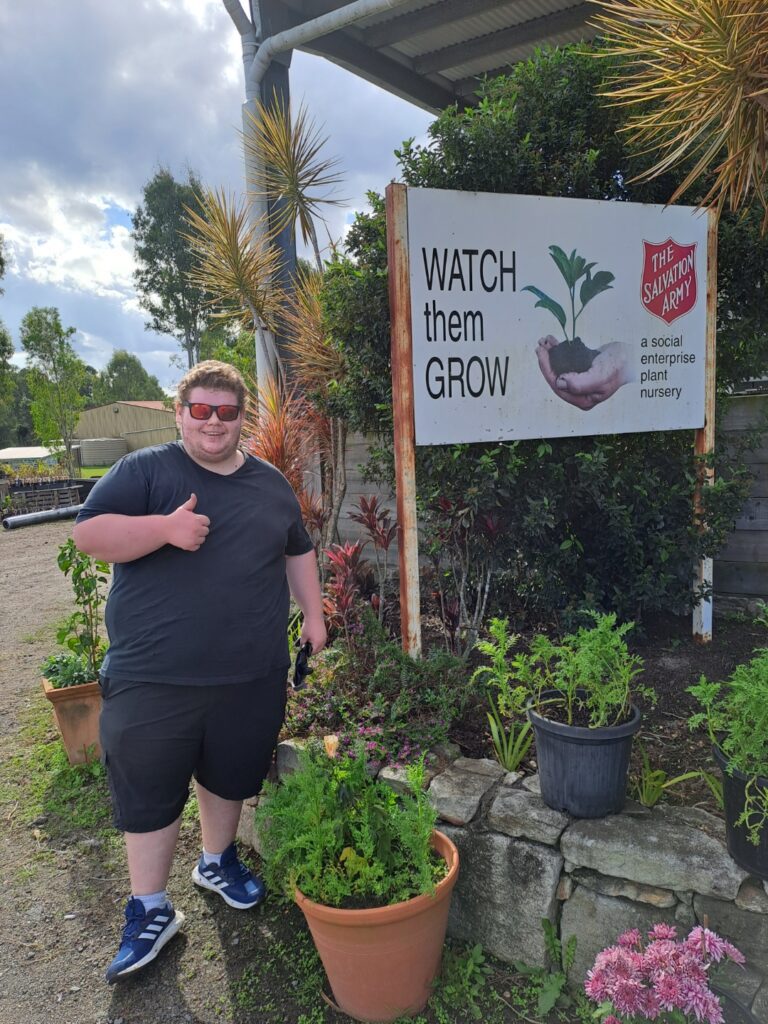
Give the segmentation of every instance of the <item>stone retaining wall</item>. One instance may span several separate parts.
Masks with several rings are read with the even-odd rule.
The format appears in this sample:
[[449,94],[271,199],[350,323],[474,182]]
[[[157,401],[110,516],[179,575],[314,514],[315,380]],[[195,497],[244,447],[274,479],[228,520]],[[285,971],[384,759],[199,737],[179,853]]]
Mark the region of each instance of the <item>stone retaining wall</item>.
[[[456,757],[458,750],[443,749],[433,763],[428,791],[441,819],[438,825],[460,849],[461,866],[450,912],[449,935],[474,943],[504,961],[544,965],[546,957],[541,920],[545,916],[557,925],[562,941],[577,935],[576,957],[570,980],[580,985],[598,952],[631,927],[646,931],[659,920],[677,925],[681,933],[702,922],[741,948],[748,961],[745,969],[729,965],[717,978],[718,984],[750,1009],[760,1024],[768,1024],[768,884],[750,877],[728,857],[722,820],[698,809],[661,805],[651,810],[629,801],[623,813],[602,819],[578,820],[547,807],[540,798],[537,778],[504,772],[495,761]],[[297,741],[287,741],[278,747],[278,775],[295,767]],[[379,776],[395,789],[405,788],[404,771],[387,767]],[[255,846],[251,810],[245,809],[240,838]]]

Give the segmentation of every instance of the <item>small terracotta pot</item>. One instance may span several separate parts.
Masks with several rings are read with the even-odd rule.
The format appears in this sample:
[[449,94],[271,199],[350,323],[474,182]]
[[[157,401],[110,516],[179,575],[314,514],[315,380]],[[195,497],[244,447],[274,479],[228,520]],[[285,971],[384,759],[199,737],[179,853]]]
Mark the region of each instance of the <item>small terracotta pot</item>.
[[42,682],[45,695],[52,704],[54,715],[70,764],[79,764],[98,759],[102,755],[99,740],[99,720],[101,709],[101,690],[98,682],[90,682],[70,687],[54,688],[48,680],[43,677]]
[[419,1013],[426,1005],[440,966],[452,891],[458,875],[459,856],[455,845],[442,833],[435,831],[432,837],[433,847],[446,862],[448,870],[432,895],[421,895],[400,903],[378,908],[354,910],[333,908],[311,901],[297,889],[295,899],[304,914],[339,1008],[348,1015],[360,1021],[385,1024],[403,1016]]

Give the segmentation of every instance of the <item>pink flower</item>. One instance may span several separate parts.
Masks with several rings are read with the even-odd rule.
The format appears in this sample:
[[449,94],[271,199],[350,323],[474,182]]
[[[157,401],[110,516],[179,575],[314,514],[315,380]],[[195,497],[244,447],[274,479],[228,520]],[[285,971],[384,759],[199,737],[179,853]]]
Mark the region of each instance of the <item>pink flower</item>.
[[642,937],[640,931],[636,928],[629,930],[618,937],[617,942],[619,946],[626,948],[639,947],[642,941]]
[[745,962],[742,954],[729,942],[708,929],[697,925],[689,934],[684,943],[687,948],[709,958],[718,963],[726,957],[741,965]]
[[731,943],[705,928],[695,927],[683,941],[677,941],[675,927],[661,923],[654,926],[648,933],[648,941],[645,945],[639,932],[635,928],[620,936],[616,945],[601,950],[587,976],[585,990],[589,998],[596,1003],[608,1002],[613,1013],[604,1018],[604,1024],[621,1021],[615,1013],[629,1016],[638,1021],[651,1022],[668,1013],[676,1013],[676,1018],[689,1024],[723,1024],[723,1015],[719,1000],[709,988],[709,967],[725,959],[744,964],[744,957]]

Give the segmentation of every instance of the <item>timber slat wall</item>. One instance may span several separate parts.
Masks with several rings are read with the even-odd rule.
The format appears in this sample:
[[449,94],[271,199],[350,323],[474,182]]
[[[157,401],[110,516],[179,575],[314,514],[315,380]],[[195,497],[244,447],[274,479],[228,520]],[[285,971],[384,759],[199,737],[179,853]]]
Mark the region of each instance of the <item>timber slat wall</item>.
[[[735,528],[727,543],[715,559],[714,570],[714,587],[716,596],[738,599],[748,604],[768,597],[768,438],[763,438],[763,447],[745,454],[745,461],[755,475],[749,496],[740,515],[735,522]],[[768,413],[768,395],[752,395],[735,398],[722,426],[725,432],[736,437],[748,429],[757,427]]]
[[[370,483],[364,483],[359,468],[368,460],[368,447],[362,434],[353,434],[348,437],[346,466],[347,474],[347,487],[339,522],[339,531],[342,542],[353,541],[367,538],[361,527],[348,518],[348,514],[361,496],[368,497],[373,494],[377,495],[384,506],[390,510],[392,521],[396,519],[396,498],[389,490]],[[396,543],[390,550],[390,559],[396,559]],[[374,557],[372,551],[366,551],[366,556]]]

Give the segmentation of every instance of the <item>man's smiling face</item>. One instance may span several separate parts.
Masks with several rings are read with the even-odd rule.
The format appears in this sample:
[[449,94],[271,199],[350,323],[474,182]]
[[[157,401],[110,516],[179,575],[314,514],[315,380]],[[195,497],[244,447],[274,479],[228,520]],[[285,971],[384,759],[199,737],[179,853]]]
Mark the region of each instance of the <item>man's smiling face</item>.
[[[213,412],[208,420],[193,419],[189,407],[176,405],[176,420],[181,433],[185,449],[190,456],[201,465],[219,466],[233,460],[239,443],[242,424],[242,410],[235,420],[226,422],[220,420],[217,413]],[[189,393],[186,400],[189,404],[200,403],[237,406],[238,402],[236,393],[226,390],[213,390],[201,387],[195,387]]]

